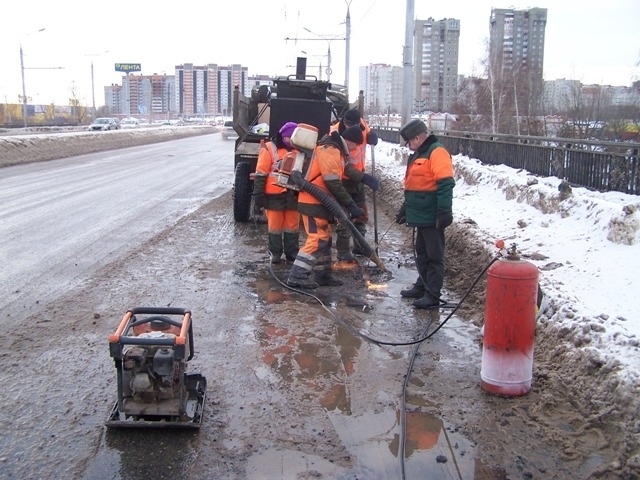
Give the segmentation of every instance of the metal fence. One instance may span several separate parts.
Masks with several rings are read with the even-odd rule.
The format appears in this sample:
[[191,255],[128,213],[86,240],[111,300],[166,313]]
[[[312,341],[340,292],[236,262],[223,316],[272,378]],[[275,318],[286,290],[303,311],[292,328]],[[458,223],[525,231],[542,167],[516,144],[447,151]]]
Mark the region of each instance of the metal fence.
[[[523,169],[534,175],[543,176],[554,176],[571,184],[599,191],[616,191],[636,195],[640,195],[640,171],[639,158],[640,144],[632,143],[603,142],[571,139],[502,135],[448,131],[435,133],[442,144],[449,150],[452,155],[461,154],[477,159],[486,164],[498,165],[503,164],[513,168]],[[375,127],[373,129],[382,140],[394,143],[400,143],[399,129]]]

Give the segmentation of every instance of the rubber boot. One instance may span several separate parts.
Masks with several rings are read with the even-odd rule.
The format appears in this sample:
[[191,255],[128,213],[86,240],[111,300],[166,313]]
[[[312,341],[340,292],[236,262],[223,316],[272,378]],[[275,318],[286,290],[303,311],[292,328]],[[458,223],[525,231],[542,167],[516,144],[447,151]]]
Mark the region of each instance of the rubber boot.
[[350,244],[350,237],[347,233],[346,235],[342,232],[338,232],[336,240],[337,259],[341,261],[348,262],[355,262],[356,260],[351,251]]
[[310,277],[310,274],[295,274],[293,275],[290,273],[286,283],[289,286],[296,288],[310,289],[314,289],[318,287],[318,283]]
[[283,234],[268,233],[268,249],[272,256],[271,262],[274,264],[280,263],[283,250]]
[[298,253],[299,249],[299,232],[284,232],[284,250],[285,256],[288,261],[294,261]]
[[316,264],[315,273],[315,279],[319,286],[339,286],[344,285],[342,281],[332,276],[332,261],[330,256],[325,256]]
[[414,307],[424,309],[434,308],[440,306],[440,301],[439,297],[437,297],[425,291],[424,295],[418,299],[413,302]]
[[409,289],[401,290],[400,293],[402,297],[409,298],[414,298],[421,299],[425,294],[425,287],[420,283],[416,283]]

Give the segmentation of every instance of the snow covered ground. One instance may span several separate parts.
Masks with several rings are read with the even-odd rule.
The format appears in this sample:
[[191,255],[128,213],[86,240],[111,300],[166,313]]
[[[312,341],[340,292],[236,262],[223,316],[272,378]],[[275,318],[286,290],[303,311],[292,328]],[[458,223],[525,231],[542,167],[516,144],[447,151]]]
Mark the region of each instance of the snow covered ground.
[[[582,188],[573,188],[569,196],[563,197],[558,187],[562,180],[554,177],[542,178],[501,165],[483,165],[477,160],[457,154],[454,158],[456,181],[453,200],[454,222],[474,222],[492,255],[498,252],[493,243],[500,238],[508,246],[514,243],[526,259],[538,267],[540,284],[545,294],[548,306],[537,321],[554,323],[557,328],[577,332],[581,339],[572,341],[576,348],[595,349],[600,358],[613,361],[623,382],[637,387],[640,368],[640,314],[638,310],[638,293],[640,289],[640,197],[615,192],[599,193]],[[404,177],[407,149],[394,144],[381,141],[376,148],[376,171],[401,181]]]

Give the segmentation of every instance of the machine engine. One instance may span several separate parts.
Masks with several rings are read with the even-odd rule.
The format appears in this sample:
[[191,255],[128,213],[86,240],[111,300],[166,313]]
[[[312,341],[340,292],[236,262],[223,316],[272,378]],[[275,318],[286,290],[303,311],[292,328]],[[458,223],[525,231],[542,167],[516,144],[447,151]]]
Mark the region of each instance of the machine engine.
[[[179,374],[180,370],[179,363],[175,360],[173,350],[169,348],[160,346],[145,346],[137,345],[125,350],[122,364],[125,396],[131,396],[136,401],[150,403],[166,399],[178,397]],[[140,338],[151,338],[155,339],[176,338],[172,333],[150,332],[139,335]]]

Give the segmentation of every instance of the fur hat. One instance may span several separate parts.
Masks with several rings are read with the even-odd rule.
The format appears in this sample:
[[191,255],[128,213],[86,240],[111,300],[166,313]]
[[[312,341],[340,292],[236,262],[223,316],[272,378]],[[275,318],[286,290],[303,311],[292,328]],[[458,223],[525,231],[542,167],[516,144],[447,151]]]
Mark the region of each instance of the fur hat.
[[361,115],[358,109],[354,108],[349,110],[345,113],[343,117],[343,121],[347,127],[350,126],[359,125],[361,120]]
[[287,122],[280,128],[279,132],[282,137],[282,138],[287,137],[291,137],[295,129],[298,125],[297,123],[293,122]]
[[344,130],[344,131],[341,135],[345,140],[353,142],[357,144],[361,144],[364,139],[362,131],[359,126],[351,126]]
[[428,131],[426,124],[422,120],[416,119],[412,119],[403,126],[401,128],[399,132],[405,142],[409,141],[421,133]]

